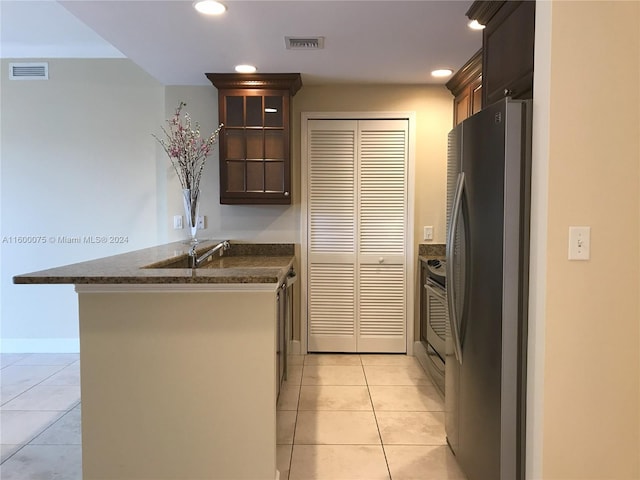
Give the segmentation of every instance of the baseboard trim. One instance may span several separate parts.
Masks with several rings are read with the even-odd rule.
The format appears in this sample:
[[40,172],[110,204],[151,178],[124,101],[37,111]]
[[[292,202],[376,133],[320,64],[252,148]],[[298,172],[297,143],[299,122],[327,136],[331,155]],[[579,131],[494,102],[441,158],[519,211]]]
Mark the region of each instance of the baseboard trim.
[[0,352],[5,353],[79,353],[80,349],[79,338],[2,338],[0,344]]
[[300,355],[301,353],[301,342],[298,340],[290,340],[289,342],[289,346],[288,353],[294,355]]

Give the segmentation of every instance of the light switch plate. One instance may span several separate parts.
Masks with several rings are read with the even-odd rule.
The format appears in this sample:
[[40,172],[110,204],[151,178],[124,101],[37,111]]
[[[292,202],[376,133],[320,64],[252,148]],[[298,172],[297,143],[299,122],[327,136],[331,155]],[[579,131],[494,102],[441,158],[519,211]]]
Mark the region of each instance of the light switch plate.
[[433,226],[424,226],[424,230],[423,234],[424,240],[433,240]]
[[183,219],[182,215],[174,215],[173,220],[173,228],[176,229],[183,229]]
[[196,226],[198,230],[205,229],[205,216],[198,216],[196,222]]
[[569,226],[569,243],[568,260],[590,260],[590,226]]

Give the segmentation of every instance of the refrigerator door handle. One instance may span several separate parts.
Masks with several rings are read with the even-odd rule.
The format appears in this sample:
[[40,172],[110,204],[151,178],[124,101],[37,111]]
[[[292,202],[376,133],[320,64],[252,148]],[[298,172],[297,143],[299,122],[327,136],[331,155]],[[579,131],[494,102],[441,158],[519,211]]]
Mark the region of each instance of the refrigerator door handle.
[[455,286],[454,270],[454,244],[457,232],[458,220],[462,205],[462,201],[465,185],[465,175],[463,171],[458,174],[457,181],[450,219],[446,249],[446,256],[447,260],[446,265],[446,272],[447,280],[446,284],[449,315],[448,315],[454,348],[455,355],[459,363],[462,364],[462,349],[460,336],[459,323],[457,316],[457,312],[455,308],[456,302],[454,284]]

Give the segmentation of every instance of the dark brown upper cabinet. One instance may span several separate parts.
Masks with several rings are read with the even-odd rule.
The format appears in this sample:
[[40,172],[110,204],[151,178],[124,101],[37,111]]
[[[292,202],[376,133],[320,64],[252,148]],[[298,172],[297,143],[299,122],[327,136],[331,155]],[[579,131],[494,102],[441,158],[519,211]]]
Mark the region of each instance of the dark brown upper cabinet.
[[475,1],[467,12],[469,19],[476,20],[485,26],[483,33],[482,87],[483,105],[489,105],[507,96],[522,99],[533,98],[533,88],[535,9],[535,1]]
[[446,84],[446,87],[451,91],[454,96],[454,126],[461,122],[465,119],[481,110],[482,106],[482,50],[480,50],[456,72]]
[[224,74],[206,73],[207,77],[218,90],[219,121],[224,124],[219,141],[220,163],[220,204],[291,204],[291,174],[290,131],[291,99],[302,86],[300,74]]

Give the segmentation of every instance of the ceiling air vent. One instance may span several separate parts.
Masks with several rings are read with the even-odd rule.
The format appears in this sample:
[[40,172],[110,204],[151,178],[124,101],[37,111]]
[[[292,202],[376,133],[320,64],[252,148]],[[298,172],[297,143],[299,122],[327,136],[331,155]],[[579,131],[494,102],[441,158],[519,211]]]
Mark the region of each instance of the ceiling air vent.
[[324,37],[285,37],[286,49],[292,49],[311,50],[324,49]]
[[10,71],[9,74],[9,78],[13,80],[48,80],[48,62],[40,62],[38,63],[10,63],[9,66]]

